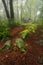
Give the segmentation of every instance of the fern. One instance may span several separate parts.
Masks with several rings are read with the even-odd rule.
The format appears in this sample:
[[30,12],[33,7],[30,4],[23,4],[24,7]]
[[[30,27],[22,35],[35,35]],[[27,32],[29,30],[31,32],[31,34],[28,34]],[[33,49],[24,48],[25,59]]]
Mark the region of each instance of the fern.
[[24,39],[32,32],[33,32],[34,34],[37,27],[35,24],[30,24],[32,25],[28,25],[25,30],[21,31],[20,34],[23,40]]
[[15,46],[17,46],[21,52],[25,52],[25,43],[24,42],[21,38],[17,38],[15,42]]
[[21,32],[20,33],[20,34],[22,38],[22,39],[26,39],[25,38],[29,32],[29,31],[30,30],[26,29]]

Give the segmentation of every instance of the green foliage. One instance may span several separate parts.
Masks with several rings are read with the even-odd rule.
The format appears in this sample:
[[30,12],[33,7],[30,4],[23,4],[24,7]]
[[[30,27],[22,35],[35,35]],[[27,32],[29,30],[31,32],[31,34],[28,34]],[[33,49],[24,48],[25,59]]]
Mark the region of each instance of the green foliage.
[[8,27],[12,28],[18,26],[22,26],[24,24],[22,22],[13,20],[9,20],[11,21],[8,21]]
[[0,40],[7,37],[10,37],[10,29],[17,26],[22,26],[22,23],[21,22],[17,22],[5,20],[0,19]]
[[9,28],[6,28],[4,27],[0,29],[0,39],[5,38],[10,36]]
[[[4,21],[0,21],[0,39],[7,37],[11,36],[10,35],[10,29],[7,25],[7,21],[6,20]],[[5,21],[6,21],[6,22],[5,23]]]
[[37,27],[37,25],[35,24],[31,24],[27,26],[27,29],[32,32],[34,33]]
[[25,52],[25,44],[23,40],[19,38],[17,38],[15,42],[15,46],[17,46],[21,52]]
[[39,19],[38,21],[37,19],[37,24],[38,24],[41,30],[42,33],[43,31],[43,21]]
[[0,52],[4,49],[10,50],[11,48],[11,41],[9,39],[8,42],[7,40],[2,48],[0,48]]
[[11,40],[7,40],[9,41],[6,41],[4,46],[3,48],[4,50],[4,48],[9,50],[10,48],[11,50]]
[[16,22],[17,26],[22,26],[23,24],[23,23],[19,21],[20,22]]
[[20,33],[20,34],[22,38],[22,39],[26,39],[25,38],[29,32],[29,31],[30,30],[26,29],[21,32]]
[[29,25],[27,25],[26,29],[21,32],[20,33],[21,36],[24,40],[27,36],[28,35],[32,32],[33,32],[34,34],[37,27],[37,25],[33,24]]

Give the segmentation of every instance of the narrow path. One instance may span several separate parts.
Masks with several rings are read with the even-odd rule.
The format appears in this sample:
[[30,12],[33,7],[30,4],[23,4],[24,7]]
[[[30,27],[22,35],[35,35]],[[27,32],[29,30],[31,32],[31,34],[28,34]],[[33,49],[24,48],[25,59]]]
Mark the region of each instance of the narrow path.
[[[40,59],[38,59],[38,57],[42,57],[43,58],[43,45],[40,45],[41,43],[37,43],[36,41],[37,41],[41,39],[43,40],[43,37],[41,36],[43,33],[42,32],[41,33],[39,29],[38,28],[35,34],[31,33],[30,35],[28,35],[27,39],[25,40],[25,43],[27,43],[28,44],[28,47],[25,53],[22,53],[17,49],[17,51],[11,50],[10,51],[4,50],[0,53],[0,65],[43,65],[42,61],[43,62],[43,60],[40,62]],[[20,35],[19,34],[19,32],[25,29],[25,27],[17,27],[13,29],[10,31],[11,36],[16,36],[11,39],[11,42],[12,42],[12,46],[15,41],[16,37],[18,37],[19,39]],[[18,33],[18,34],[17,34]],[[17,35],[16,35],[17,34]]]

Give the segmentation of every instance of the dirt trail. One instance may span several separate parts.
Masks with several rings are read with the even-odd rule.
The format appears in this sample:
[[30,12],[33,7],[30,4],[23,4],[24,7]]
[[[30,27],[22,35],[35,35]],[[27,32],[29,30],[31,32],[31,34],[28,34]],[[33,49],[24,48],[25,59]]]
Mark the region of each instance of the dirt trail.
[[[43,65],[43,62],[42,64],[38,62],[38,59],[37,58],[41,56],[42,58],[43,56],[43,45],[41,45],[38,43],[37,45],[36,41],[42,39],[43,41],[43,37],[40,36],[43,34],[43,33],[39,31],[41,30],[37,29],[36,31],[37,32],[33,34],[32,32],[30,35],[29,34],[26,40],[25,39],[25,43],[29,44],[28,45],[28,47],[25,53],[22,53],[17,49],[15,52],[12,48],[10,51],[4,50],[0,53],[0,65]],[[19,32],[25,29],[25,27],[17,27],[13,29],[10,31],[11,36],[15,36],[12,38],[11,37],[12,46],[15,41],[16,37],[20,38],[18,37],[20,37]],[[0,45],[1,47],[1,43]]]

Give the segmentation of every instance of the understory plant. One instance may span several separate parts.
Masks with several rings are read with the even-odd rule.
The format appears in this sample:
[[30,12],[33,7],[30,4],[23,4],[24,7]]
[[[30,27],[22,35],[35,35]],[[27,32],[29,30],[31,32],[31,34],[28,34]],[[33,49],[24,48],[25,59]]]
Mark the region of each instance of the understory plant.
[[27,26],[26,25],[26,29],[20,32],[20,34],[22,38],[22,39],[26,39],[26,38],[31,32],[35,33],[36,28],[37,30],[37,25],[36,24],[32,24]]
[[2,39],[10,36],[10,28],[8,27],[6,22],[5,21],[1,21],[0,24],[0,41]]
[[10,36],[9,28],[7,28],[3,27],[2,29],[1,27],[0,34],[0,41],[2,39]]
[[0,52],[4,49],[10,50],[11,48],[11,40],[7,40],[2,48],[0,48]]
[[[16,38],[14,45],[21,51],[19,52],[23,52],[24,53],[25,52],[28,45],[29,44],[25,44],[25,41],[21,38]],[[15,49],[15,48],[14,47],[14,49]]]
[[21,38],[17,38],[15,42],[15,46],[17,46],[21,52],[25,52],[25,48],[23,47],[25,47],[25,43],[24,42]]

